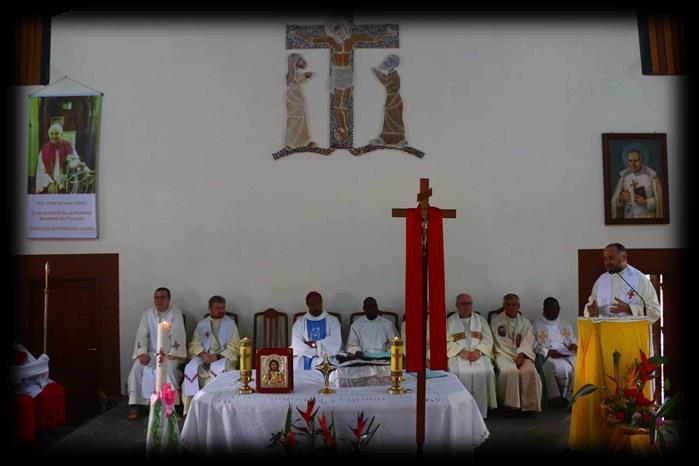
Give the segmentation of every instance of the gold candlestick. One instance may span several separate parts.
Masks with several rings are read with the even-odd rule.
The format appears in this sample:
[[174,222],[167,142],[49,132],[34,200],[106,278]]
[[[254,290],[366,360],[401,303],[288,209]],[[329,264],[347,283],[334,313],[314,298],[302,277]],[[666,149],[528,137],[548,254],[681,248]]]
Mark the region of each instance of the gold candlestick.
[[255,392],[254,388],[253,388],[248,385],[252,380],[252,357],[251,342],[246,336],[241,340],[240,347],[240,381],[242,385],[237,391],[238,394],[251,394]]
[[323,394],[332,394],[337,392],[329,387],[329,376],[332,371],[336,369],[336,366],[332,365],[329,361],[327,352],[323,354],[324,359],[322,363],[315,366],[315,369],[320,371],[324,377],[324,387],[317,392]]
[[402,376],[403,372],[403,351],[404,347],[403,342],[398,336],[395,336],[391,344],[391,376],[392,386],[388,389],[388,393],[394,395],[402,395],[409,391],[400,386],[400,382],[404,380]]

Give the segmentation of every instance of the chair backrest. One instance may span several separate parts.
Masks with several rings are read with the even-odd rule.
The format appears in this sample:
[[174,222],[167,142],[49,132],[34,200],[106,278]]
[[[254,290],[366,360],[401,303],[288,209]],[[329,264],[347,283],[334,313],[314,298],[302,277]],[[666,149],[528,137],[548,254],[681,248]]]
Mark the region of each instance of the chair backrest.
[[[395,328],[398,330],[400,327],[400,321],[397,313],[390,311],[386,311],[380,310],[378,315],[384,316],[388,318],[392,318],[394,322]],[[366,314],[362,311],[360,312],[355,312],[350,314],[350,325],[358,318]]]
[[[327,311],[327,313],[335,317],[339,320],[340,324],[342,325],[342,317],[339,313],[331,311]],[[295,323],[296,320],[303,315],[306,314],[306,311],[300,311],[302,312],[298,312],[293,315],[293,322]]]
[[[237,314],[230,312],[226,311],[225,314],[229,317],[233,318],[235,322],[237,327],[239,327]],[[210,316],[210,313],[207,312],[204,316],[204,318],[206,318]]]
[[253,319],[253,356],[257,349],[268,348],[284,348],[288,347],[288,317],[285,313],[269,308],[264,311],[255,313]]

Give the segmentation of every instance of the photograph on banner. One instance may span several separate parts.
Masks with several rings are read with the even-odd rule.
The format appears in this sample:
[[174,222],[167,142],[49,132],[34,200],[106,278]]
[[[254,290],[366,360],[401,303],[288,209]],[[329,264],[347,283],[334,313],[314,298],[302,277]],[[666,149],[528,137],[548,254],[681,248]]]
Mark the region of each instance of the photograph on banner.
[[97,238],[95,204],[96,170],[101,114],[101,95],[30,96],[30,112],[27,191],[29,199],[28,224],[27,237],[32,238]]

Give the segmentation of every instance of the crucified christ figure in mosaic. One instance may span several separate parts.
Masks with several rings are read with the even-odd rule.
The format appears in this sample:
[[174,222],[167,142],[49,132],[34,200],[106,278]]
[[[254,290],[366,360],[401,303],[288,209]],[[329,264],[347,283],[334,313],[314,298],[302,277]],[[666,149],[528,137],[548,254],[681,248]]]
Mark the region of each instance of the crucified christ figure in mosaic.
[[[326,149],[315,147],[304,147],[290,150],[286,148],[273,155],[275,159],[297,152],[314,152],[328,155],[336,149],[341,148],[347,149],[355,156],[385,147],[372,144],[358,148],[353,146],[353,92],[354,82],[353,53],[356,48],[398,48],[398,25],[354,25],[344,17],[330,17],[325,25],[287,25],[286,49],[313,48],[329,48],[331,53],[330,64],[330,78],[331,88],[329,132],[330,147]],[[407,146],[399,149],[421,157],[423,153]],[[387,148],[399,148],[395,146]]]

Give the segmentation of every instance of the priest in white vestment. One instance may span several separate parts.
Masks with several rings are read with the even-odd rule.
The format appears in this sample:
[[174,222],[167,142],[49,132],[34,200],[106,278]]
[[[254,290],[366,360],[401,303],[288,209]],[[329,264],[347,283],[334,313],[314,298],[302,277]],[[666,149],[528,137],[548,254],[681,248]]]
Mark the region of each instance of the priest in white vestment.
[[536,338],[535,347],[535,352],[547,358],[542,367],[549,399],[561,397],[570,400],[572,393],[576,361],[577,341],[571,324],[559,318],[560,308],[558,301],[554,297],[549,297],[544,300],[543,307],[543,316],[533,322],[534,333]]
[[619,174],[619,179],[611,198],[611,209],[612,217],[621,219],[630,218],[663,218],[663,194],[662,185],[656,171],[643,164],[642,156],[640,150],[633,148],[626,152],[626,167]]
[[292,346],[294,357],[294,370],[313,370],[317,364],[322,362],[324,353],[333,358],[342,350],[341,322],[337,319],[323,310],[321,295],[315,291],[310,291],[306,297],[306,303],[309,309],[307,313],[300,317],[294,322],[292,330]]
[[202,388],[219,375],[224,372],[236,369],[239,363],[240,345],[239,331],[234,320],[226,315],[226,300],[221,296],[216,295],[210,298],[208,303],[209,315],[198,323],[189,346],[189,356],[191,360],[185,367],[183,384],[184,406],[184,414],[187,414],[193,396]]
[[388,319],[380,315],[377,302],[374,297],[368,297],[364,300],[363,307],[365,315],[358,318],[352,323],[349,334],[346,347],[346,352],[353,355],[360,357],[365,353],[382,353],[390,350],[391,341],[398,334],[392,322]]
[[656,291],[648,277],[640,271],[628,264],[626,248],[618,243],[613,243],[605,247],[603,254],[603,260],[607,272],[600,275],[593,286],[592,291],[584,310],[584,317],[606,317],[621,318],[629,316],[647,316],[652,324],[660,318],[660,306]]
[[485,318],[477,313],[473,313],[473,298],[467,294],[459,294],[456,299],[457,312],[450,316],[446,322],[447,352],[449,371],[456,375],[475,400],[483,418],[487,418],[488,408],[497,408],[497,401],[494,369],[491,359],[493,355],[493,339],[491,331]]
[[491,320],[491,329],[493,333],[496,367],[498,371],[497,380],[497,386],[498,404],[523,411],[540,412],[542,387],[540,378],[535,366],[534,341],[534,335],[531,323],[519,313],[520,304],[519,297],[514,294],[506,294],[503,299],[503,310]]
[[170,326],[167,339],[164,343],[165,360],[167,365],[167,378],[165,382],[169,382],[177,391],[176,405],[180,403],[180,386],[182,379],[182,372],[179,367],[186,359],[186,334],[182,312],[171,304],[169,289],[160,287],[154,292],[154,306],[143,313],[137,331],[132,358],[134,362],[128,378],[128,393],[130,409],[128,415],[129,419],[137,419],[140,414],[139,406],[149,405],[149,399],[155,388],[155,379],[158,326],[161,322],[168,322]]

